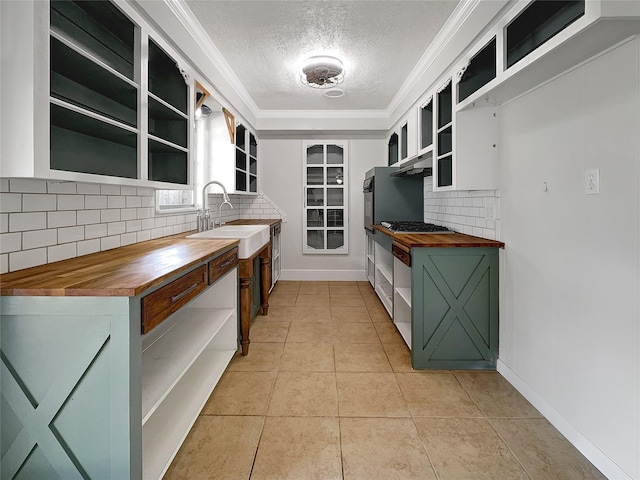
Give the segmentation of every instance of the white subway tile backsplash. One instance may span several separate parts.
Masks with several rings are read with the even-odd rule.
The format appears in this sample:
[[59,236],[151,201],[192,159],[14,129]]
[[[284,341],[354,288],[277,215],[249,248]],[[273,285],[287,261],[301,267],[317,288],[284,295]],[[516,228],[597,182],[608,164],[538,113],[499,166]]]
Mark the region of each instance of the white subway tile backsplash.
[[56,211],[56,195],[50,194],[22,194],[22,212],[37,212]]
[[120,238],[121,247],[122,246],[128,245],[136,243],[136,235],[137,234],[134,232],[122,234]]
[[103,223],[96,224],[90,225],[85,226],[85,238],[90,239],[96,238],[103,237],[107,236],[107,224]]
[[77,252],[78,256],[80,256],[98,252],[100,251],[100,239],[92,239],[90,240],[86,240],[77,242]]
[[48,247],[47,250],[48,263],[64,260],[76,257],[77,255],[76,243],[68,243],[55,246]]
[[[143,241],[195,230],[196,212],[173,214],[159,214],[155,212],[155,193],[153,189],[124,186],[26,179],[0,179],[0,268],[0,272],[8,272]],[[279,210],[267,200],[259,196],[253,197],[230,195],[235,209],[224,208],[219,217],[225,222],[240,218],[280,218]],[[212,212],[218,217],[221,194],[210,195]],[[432,193],[433,201],[442,201]],[[438,213],[438,207],[434,207],[434,215]]]
[[118,209],[107,209],[105,210],[101,210],[101,222],[104,223],[119,221],[121,220],[120,214],[120,210]]
[[84,225],[91,224],[100,223],[101,217],[99,210],[81,210],[77,212],[77,225]]
[[121,193],[121,187],[116,185],[101,185],[101,194],[104,195],[120,195]]
[[151,231],[147,229],[136,232],[136,240],[137,242],[141,242],[146,241],[151,239]]
[[107,201],[108,196],[98,195],[85,195],[85,209],[106,209],[108,204]]
[[50,229],[46,230],[40,230],[24,232],[22,234],[22,248],[26,250],[48,246],[55,245],[58,243],[58,229]]
[[125,197],[119,196],[108,196],[107,201],[107,208],[112,209],[119,208],[117,209],[124,208],[125,208],[126,204]]
[[107,226],[107,233],[109,236],[114,235],[118,235],[122,234],[126,232],[126,223],[124,222],[114,222],[112,223],[108,223]]
[[76,242],[85,239],[85,228],[82,226],[78,226],[74,227],[58,228],[58,243],[63,244],[63,243]]
[[18,193],[0,193],[0,213],[7,213],[22,212],[22,195]]
[[77,185],[75,182],[55,181],[47,181],[47,189],[48,193],[53,194],[77,194]]
[[109,250],[111,249],[120,247],[120,235],[115,235],[113,236],[109,236],[100,238],[101,246],[101,251]]
[[57,195],[57,210],[83,210],[85,207],[85,199],[84,195]]
[[47,228],[47,214],[43,212],[36,212],[32,213],[9,213],[9,231],[14,232],[34,230],[44,229]]
[[19,231],[18,233],[8,233],[0,234],[0,254],[4,254],[12,252],[19,251],[22,249],[22,235]]
[[48,228],[53,228],[62,227],[73,226],[77,225],[77,216],[75,211],[61,211],[57,212],[47,212],[47,224]]
[[129,196],[125,197],[125,205],[127,208],[131,208],[142,207],[142,197],[136,196]]
[[121,214],[121,219],[122,221],[133,220],[137,218],[137,209],[135,208],[125,208],[120,210]]
[[45,264],[47,263],[47,252],[46,248],[38,248],[40,249],[27,250],[11,253],[9,255],[9,270],[12,271],[19,270]]
[[22,193],[47,193],[47,186],[46,182],[42,180],[32,179],[23,179],[13,178],[9,180],[9,189],[11,192]]
[[137,208],[137,215],[138,219],[149,218],[153,217],[154,215],[154,209],[149,207],[145,207],[141,208]]
[[138,231],[142,229],[142,221],[140,220],[132,220],[126,222],[126,232],[134,232]]
[[78,194],[82,194],[99,195],[101,192],[100,185],[96,184],[77,183],[77,192]]

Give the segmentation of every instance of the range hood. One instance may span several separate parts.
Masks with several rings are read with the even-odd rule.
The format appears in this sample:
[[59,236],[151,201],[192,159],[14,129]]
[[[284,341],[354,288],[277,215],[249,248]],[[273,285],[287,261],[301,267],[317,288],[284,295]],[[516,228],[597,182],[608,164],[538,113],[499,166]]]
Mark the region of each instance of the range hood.
[[407,177],[425,177],[432,176],[432,164],[433,152],[429,151],[410,158],[404,162],[398,171],[390,174],[390,176]]

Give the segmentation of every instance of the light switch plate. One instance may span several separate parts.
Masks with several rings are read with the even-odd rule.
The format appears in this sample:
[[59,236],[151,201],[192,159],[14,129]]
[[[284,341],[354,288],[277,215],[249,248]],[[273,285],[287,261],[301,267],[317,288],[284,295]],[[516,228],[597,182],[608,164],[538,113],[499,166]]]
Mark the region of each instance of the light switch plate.
[[593,169],[585,171],[584,176],[584,186],[585,194],[590,195],[595,195],[599,194],[599,169]]

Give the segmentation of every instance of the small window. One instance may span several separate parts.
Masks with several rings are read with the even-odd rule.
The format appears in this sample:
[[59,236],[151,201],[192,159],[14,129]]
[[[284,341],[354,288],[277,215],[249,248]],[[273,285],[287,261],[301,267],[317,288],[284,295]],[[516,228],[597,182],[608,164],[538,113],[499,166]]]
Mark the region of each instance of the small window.
[[196,208],[194,190],[191,189],[187,190],[156,190],[156,210],[159,212],[177,210],[193,209]]

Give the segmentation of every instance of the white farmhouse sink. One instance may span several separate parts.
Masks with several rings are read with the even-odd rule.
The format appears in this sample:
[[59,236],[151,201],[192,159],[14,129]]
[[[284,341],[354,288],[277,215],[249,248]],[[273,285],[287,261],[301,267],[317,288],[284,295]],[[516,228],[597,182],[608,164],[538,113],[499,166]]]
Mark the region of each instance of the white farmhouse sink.
[[239,247],[239,259],[245,259],[249,258],[269,242],[270,236],[270,229],[268,225],[230,225],[216,228],[187,236],[186,238],[236,238],[240,240]]

